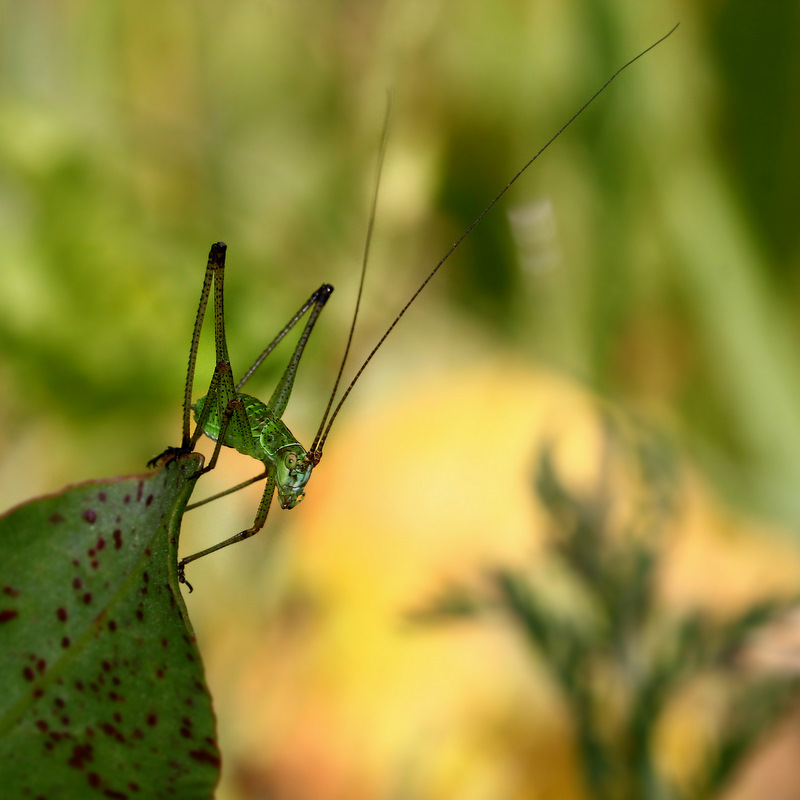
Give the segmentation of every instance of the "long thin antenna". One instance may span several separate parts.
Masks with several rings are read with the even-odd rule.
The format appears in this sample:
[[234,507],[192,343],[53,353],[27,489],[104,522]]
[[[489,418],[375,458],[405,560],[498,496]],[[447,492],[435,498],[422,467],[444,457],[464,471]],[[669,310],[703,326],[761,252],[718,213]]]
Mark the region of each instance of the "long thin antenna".
[[324,413],[309,452],[315,464],[318,460],[316,456],[322,435],[324,430],[340,384],[353,339],[362,297],[377,209],[377,203],[387,143],[391,113],[392,97],[390,92],[387,96],[387,102],[379,148],[375,179],[373,189],[361,269],[359,285],[355,307],[345,349],[333,387]]
[[[615,71],[611,76],[568,120],[511,179],[506,185],[486,207],[449,249],[409,299],[368,355],[349,384],[328,420],[322,435],[318,433],[311,450],[313,463],[317,463],[321,458],[325,442],[333,424],[347,398],[368,365],[409,308],[446,261],[522,175],[586,109],[625,70],[673,34],[679,26],[677,22],[671,30]],[[372,229],[375,205],[375,199],[370,220],[367,250]],[[385,137],[381,147],[381,160],[382,162]],[[348,340],[348,350],[353,329],[352,329]],[[362,286],[364,267],[362,267]],[[359,303],[361,294],[359,289]]]

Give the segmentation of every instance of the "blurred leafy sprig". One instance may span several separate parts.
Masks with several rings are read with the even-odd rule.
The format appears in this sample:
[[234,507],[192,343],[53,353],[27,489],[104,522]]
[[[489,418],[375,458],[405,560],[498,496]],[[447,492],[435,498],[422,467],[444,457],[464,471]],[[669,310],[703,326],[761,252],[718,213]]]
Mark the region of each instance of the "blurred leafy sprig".
[[[588,796],[600,800],[702,800],[717,796],[799,696],[796,674],[763,673],[747,667],[743,657],[756,634],[786,615],[797,604],[797,598],[765,599],[723,619],[702,608],[671,611],[659,596],[658,576],[668,542],[667,525],[676,513],[679,486],[668,447],[650,432],[624,430],[620,423],[607,416],[601,466],[594,487],[583,491],[570,488],[557,472],[552,444],[541,447],[535,474],[535,492],[551,523],[549,554],[533,569],[498,567],[487,570],[479,589],[454,584],[414,617],[429,623],[499,614],[510,622],[545,666],[561,692],[572,719],[577,754]],[[659,754],[658,736],[672,703],[695,684],[709,679],[723,697],[713,742],[708,742],[692,774],[678,779],[668,773]],[[553,567],[566,579],[571,591],[551,591]],[[619,470],[636,479],[627,483],[624,498],[619,495]]]

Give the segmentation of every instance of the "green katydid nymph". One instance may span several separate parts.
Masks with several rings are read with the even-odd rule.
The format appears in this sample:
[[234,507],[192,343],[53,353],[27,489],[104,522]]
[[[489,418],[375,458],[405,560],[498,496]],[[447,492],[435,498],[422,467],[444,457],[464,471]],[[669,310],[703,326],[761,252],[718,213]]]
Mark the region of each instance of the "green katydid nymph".
[[[275,491],[283,509],[292,509],[301,501],[312,472],[322,458],[324,446],[334,421],[353,388],[374,356],[429,282],[464,240],[532,164],[608,86],[618,75],[672,34],[678,25],[618,69],[539,150],[511,179],[442,257],[402,308],[361,365],[334,407],[335,400],[353,337],[362,294],[375,213],[381,169],[387,140],[388,116],[384,126],[355,308],[339,370],[324,413],[311,447],[306,451],[281,420],[289,399],[301,357],[319,315],[333,292],[332,285],[324,284],[315,291],[261,354],[238,382],[234,381],[226,340],[223,291],[226,245],[220,241],[211,247],[191,343],[183,406],[183,430],[181,446],[168,448],[150,464],[192,451],[203,433],[216,442],[212,456],[200,474],[215,468],[222,445],[230,447],[263,463],[263,472],[233,488],[188,507],[193,508],[261,480],[267,482],[252,526],[208,548],[183,558],[178,565],[179,580],[188,584],[184,576],[186,564],[256,534],[265,524]],[[287,366],[270,399],[265,403],[240,391],[269,354],[307,314],[307,320]],[[206,395],[191,404],[199,339],[213,284],[216,366]],[[197,424],[191,433],[192,410]]]

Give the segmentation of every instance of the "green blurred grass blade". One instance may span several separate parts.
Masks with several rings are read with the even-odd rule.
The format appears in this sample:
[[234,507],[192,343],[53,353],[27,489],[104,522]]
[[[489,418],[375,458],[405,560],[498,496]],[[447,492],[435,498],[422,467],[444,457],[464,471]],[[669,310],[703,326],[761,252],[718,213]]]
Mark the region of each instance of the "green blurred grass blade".
[[191,454],[150,475],[126,477],[80,484],[20,506],[0,518],[0,686],[0,786],[5,797],[56,797],[64,799],[93,797],[211,797],[218,778],[219,758],[215,740],[214,719],[202,667],[177,581],[176,552],[180,520],[194,484],[190,477],[202,463],[202,457]]

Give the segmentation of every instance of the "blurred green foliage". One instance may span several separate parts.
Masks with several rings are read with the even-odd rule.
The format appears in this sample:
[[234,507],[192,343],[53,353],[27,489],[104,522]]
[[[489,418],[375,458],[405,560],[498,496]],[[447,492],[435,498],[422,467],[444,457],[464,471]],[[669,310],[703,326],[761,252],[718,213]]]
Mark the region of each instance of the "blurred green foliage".
[[[378,331],[419,280],[511,175],[621,63],[681,21],[678,34],[628,73],[545,155],[499,211],[488,218],[415,309],[418,320],[459,315],[485,340],[552,363],[623,401],[653,408],[743,500],[794,522],[800,520],[800,380],[797,325],[798,191],[798,14],[794,4],[640,4],[621,0],[326,2],[250,0],[190,3],[1,0],[0,5],[0,225],[4,245],[0,299],[0,480],[4,505],[70,480],[134,469],[177,437],[181,389],[192,317],[209,243],[222,238],[230,244],[229,333],[235,370],[244,366],[319,283],[328,279],[339,289],[323,323],[328,330],[308,353],[299,391],[301,427],[311,431],[346,327],[366,219],[367,197],[387,88],[394,92],[395,109],[366,306],[366,331]],[[390,370],[393,356],[429,329],[409,324],[379,359]],[[455,339],[436,343],[445,352],[468,353],[474,342]]]

